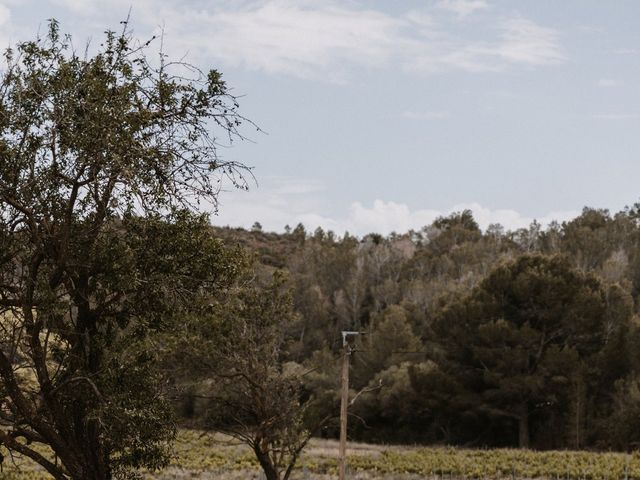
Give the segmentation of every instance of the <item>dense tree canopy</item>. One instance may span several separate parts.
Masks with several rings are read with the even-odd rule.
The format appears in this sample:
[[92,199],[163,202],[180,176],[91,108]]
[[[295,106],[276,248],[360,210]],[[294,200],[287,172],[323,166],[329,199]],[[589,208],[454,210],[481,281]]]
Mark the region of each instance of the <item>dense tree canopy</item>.
[[[139,44],[131,37],[126,22],[122,34],[109,33],[95,55],[81,56],[52,20],[47,35],[7,50],[0,82],[0,398],[0,446],[34,459],[56,479],[102,479],[128,476],[139,467],[155,468],[164,464],[174,428],[161,388],[148,333],[167,327],[174,318],[199,306],[201,297],[227,283],[235,276],[235,254],[212,237],[207,219],[191,212],[201,200],[214,205],[222,176],[241,182],[242,167],[217,156],[218,134],[233,139],[242,119],[218,72],[201,72],[186,65],[169,62],[162,53],[157,68],[147,60],[147,44]],[[35,444],[50,446],[56,460],[40,453]]]
[[567,388],[583,370],[581,365],[591,362],[593,356],[603,348],[605,337],[605,291],[596,278],[573,269],[565,258],[534,255],[525,255],[512,262],[497,267],[462,301],[453,303],[444,310],[437,323],[437,329],[447,356],[454,361],[453,370],[461,383],[469,386],[474,395],[474,407],[479,415],[517,420],[520,446],[528,447],[530,438],[529,424],[532,416],[547,417],[554,413],[561,413],[567,406]]
[[638,305],[640,224],[635,206],[612,215],[608,211],[586,208],[580,216],[563,224],[553,223],[546,228],[534,221],[529,227],[510,232],[496,224],[482,232],[470,212],[455,213],[421,229],[391,236],[369,235],[361,239],[346,235],[341,238],[318,229],[311,235],[300,226],[283,234],[217,228],[218,235],[256,252],[263,265],[288,270],[297,319],[289,330],[289,355],[312,368],[323,365],[308,385],[318,398],[335,399],[341,329],[360,329],[366,332],[352,362],[352,388],[377,387],[359,399],[349,431],[361,440],[501,446],[527,445],[537,448],[629,448],[640,443],[633,412],[638,412],[637,388],[640,371]]

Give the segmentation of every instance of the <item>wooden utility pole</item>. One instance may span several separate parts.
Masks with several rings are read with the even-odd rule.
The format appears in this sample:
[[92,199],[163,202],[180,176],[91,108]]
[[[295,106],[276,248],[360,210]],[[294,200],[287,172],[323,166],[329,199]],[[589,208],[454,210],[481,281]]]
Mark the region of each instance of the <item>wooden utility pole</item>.
[[350,356],[350,347],[346,344],[343,348],[342,368],[341,379],[341,400],[340,423],[339,465],[339,480],[345,480],[346,458],[347,417],[348,413],[349,370]]
[[352,352],[351,346],[348,341],[348,337],[357,335],[361,332],[346,331],[342,331],[343,345],[342,369],[341,374],[341,400],[340,423],[339,467],[339,480],[345,480],[346,462],[347,421],[348,416],[349,396],[349,372],[350,356]]

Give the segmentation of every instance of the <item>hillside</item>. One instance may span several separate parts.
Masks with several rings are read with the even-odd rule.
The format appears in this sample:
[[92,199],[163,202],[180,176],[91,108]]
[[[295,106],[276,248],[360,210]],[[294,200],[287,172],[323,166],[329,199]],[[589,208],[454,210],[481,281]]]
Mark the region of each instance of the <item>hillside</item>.
[[[315,395],[337,389],[337,361],[341,347],[340,330],[364,331],[353,360],[351,386],[355,391],[383,382],[386,387],[364,396],[353,408],[362,421],[353,423],[353,436],[363,441],[438,443],[501,447],[528,444],[537,448],[635,448],[640,440],[640,417],[638,308],[640,288],[640,217],[637,205],[617,213],[587,208],[576,219],[544,228],[535,222],[526,229],[507,231],[497,224],[482,232],[468,210],[439,219],[419,230],[383,236],[373,234],[359,238],[322,231],[306,232],[302,226],[281,234],[216,227],[215,233],[229,245],[239,245],[255,253],[257,276],[281,269],[286,273],[298,320],[287,326],[282,361],[298,363],[311,369],[322,368],[306,379],[306,389]],[[521,351],[531,349],[534,363],[521,369],[518,362],[528,361]],[[475,376],[464,372],[475,363],[482,367]],[[519,413],[520,397],[526,399],[526,417]],[[518,437],[524,417],[528,423],[525,437]],[[562,318],[582,319],[562,326]],[[537,325],[548,314],[552,323]],[[471,361],[461,349],[475,352]],[[324,435],[335,436],[335,429],[327,428]],[[507,273],[512,280],[496,280]],[[583,292],[571,286],[583,283]],[[536,352],[541,341],[545,353]]]

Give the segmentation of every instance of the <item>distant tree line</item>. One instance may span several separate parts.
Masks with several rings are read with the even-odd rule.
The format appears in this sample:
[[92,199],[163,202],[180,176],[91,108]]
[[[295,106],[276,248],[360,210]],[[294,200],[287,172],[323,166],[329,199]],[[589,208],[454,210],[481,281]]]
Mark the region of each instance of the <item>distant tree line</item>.
[[[384,237],[373,233],[361,239],[318,229],[308,233],[301,224],[281,234],[216,227],[215,234],[228,245],[240,246],[255,255],[254,271],[264,275],[285,271],[294,313],[282,325],[279,362],[289,370],[299,367],[301,390],[296,394],[307,404],[307,422],[325,417],[337,409],[341,329],[364,331],[352,362],[351,386],[354,392],[370,387],[352,407],[351,437],[365,441],[449,444],[471,446],[516,446],[538,448],[570,448],[633,449],[640,443],[640,336],[638,311],[640,298],[640,205],[615,213],[586,207],[577,219],[544,227],[534,221],[529,227],[511,232],[495,224],[482,232],[469,210],[453,214],[419,230]],[[207,409],[201,404],[184,416],[194,419]],[[336,436],[335,426],[324,424],[323,435]]]

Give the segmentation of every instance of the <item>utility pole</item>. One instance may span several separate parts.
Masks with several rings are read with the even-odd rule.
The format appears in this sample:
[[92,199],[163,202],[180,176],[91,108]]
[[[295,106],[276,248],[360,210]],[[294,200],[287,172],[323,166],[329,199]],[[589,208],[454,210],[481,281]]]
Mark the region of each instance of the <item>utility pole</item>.
[[350,357],[352,349],[347,337],[357,336],[361,332],[351,331],[342,331],[343,349],[341,380],[341,400],[340,423],[339,467],[339,480],[345,480],[346,460],[347,423],[349,399],[349,371]]

